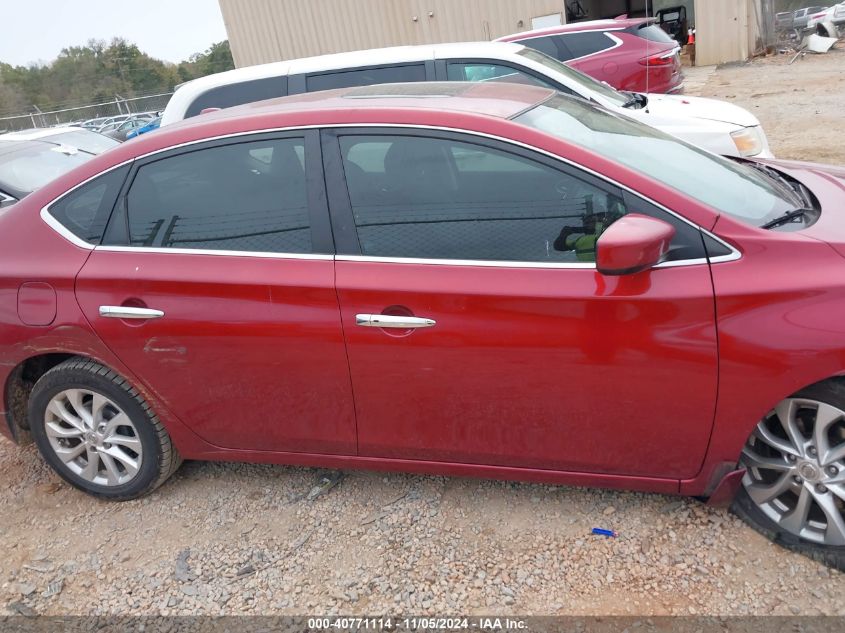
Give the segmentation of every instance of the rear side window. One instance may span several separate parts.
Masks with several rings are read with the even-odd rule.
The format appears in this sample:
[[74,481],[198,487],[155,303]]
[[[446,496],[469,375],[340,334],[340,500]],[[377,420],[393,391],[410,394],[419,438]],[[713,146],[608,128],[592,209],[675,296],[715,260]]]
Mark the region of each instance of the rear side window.
[[306,81],[306,90],[309,92],[370,85],[389,83],[412,82],[422,82],[426,80],[425,64],[408,64],[406,65],[343,71],[307,76]]
[[[632,28],[626,31],[632,34],[650,41],[661,43],[675,43],[675,40],[670,37],[661,27],[653,24],[647,24],[642,26]],[[667,14],[663,17],[666,20],[678,19],[679,14],[675,13],[676,18],[671,17],[672,14]]]
[[447,70],[447,77],[449,81],[464,81],[475,82],[492,81],[532,85],[553,88],[550,84],[520,70],[504,65],[493,63],[476,62],[462,63],[448,63]]
[[569,33],[561,35],[567,48],[569,49],[574,59],[594,54],[614,47],[616,43],[604,32],[596,31],[583,32]]
[[558,36],[547,36],[545,37],[540,37],[519,41],[518,43],[543,53],[551,57],[560,61],[567,61],[573,57],[573,55],[565,44],[562,37]]
[[212,88],[198,96],[191,104],[186,111],[185,118],[193,117],[200,114],[205,108],[225,108],[283,96],[287,96],[287,77],[272,77],[241,82]]
[[130,167],[128,165],[111,171],[92,180],[73,191],[49,207],[49,212],[59,223],[76,236],[85,241],[95,245],[100,243],[115,202]]
[[134,246],[284,253],[310,253],[312,249],[307,201],[304,161],[304,141],[300,137],[240,143],[203,149],[159,160],[140,167],[126,197],[130,242]]

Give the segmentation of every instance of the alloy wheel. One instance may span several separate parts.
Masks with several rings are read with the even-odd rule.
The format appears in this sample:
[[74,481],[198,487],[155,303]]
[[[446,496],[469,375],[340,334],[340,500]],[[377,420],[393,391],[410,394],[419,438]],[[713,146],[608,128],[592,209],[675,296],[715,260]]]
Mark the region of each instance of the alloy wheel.
[[811,399],[790,398],[783,401],[759,423],[742,452],[741,462],[747,468],[743,483],[748,496],[764,513],[782,529],[807,541],[828,546],[845,546],[845,411],[829,404]]
[[118,405],[100,393],[85,389],[67,389],[55,395],[49,402],[45,412],[44,426],[49,445],[70,472],[88,482],[103,486],[116,486],[128,483],[138,474],[142,461],[143,451],[140,438],[134,424]]

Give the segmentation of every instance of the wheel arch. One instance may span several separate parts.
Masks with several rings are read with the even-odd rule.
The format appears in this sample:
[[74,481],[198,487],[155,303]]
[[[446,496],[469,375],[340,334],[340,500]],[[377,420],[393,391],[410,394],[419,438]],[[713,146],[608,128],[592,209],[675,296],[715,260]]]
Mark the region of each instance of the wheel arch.
[[174,444],[182,455],[193,454],[201,454],[217,448],[206,443],[194,433],[191,429],[170,413],[164,405],[144,384],[116,359],[113,363],[92,354],[51,350],[31,355],[18,362],[10,372],[0,393],[6,406],[6,421],[12,440],[21,445],[25,445],[33,442],[28,421],[28,405],[31,392],[38,379],[51,369],[70,359],[90,360],[114,372],[126,380],[149,404],[171,437]]

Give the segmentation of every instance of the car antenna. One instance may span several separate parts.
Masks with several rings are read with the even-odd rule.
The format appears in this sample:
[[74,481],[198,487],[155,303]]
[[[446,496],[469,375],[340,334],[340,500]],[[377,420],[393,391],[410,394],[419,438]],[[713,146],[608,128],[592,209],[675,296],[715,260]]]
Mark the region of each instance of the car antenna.
[[[649,96],[650,92],[649,88],[650,78],[650,64],[651,60],[649,54],[649,45],[650,39],[646,36],[646,94],[645,113],[650,114],[649,108],[650,100]],[[646,16],[647,20],[650,20],[653,7],[653,0],[646,0]],[[652,25],[647,22],[646,29]]]

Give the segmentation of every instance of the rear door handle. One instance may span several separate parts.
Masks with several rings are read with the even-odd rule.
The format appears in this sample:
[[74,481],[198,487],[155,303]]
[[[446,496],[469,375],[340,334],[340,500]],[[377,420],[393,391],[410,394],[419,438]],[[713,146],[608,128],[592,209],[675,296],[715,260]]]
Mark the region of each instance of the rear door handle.
[[152,319],[160,318],[165,315],[164,311],[153,309],[123,306],[99,306],[99,315],[106,318],[129,319],[129,320]]
[[364,327],[390,328],[397,329],[411,329],[432,327],[436,325],[436,321],[432,319],[406,316],[398,316],[378,314],[356,314],[356,325]]

